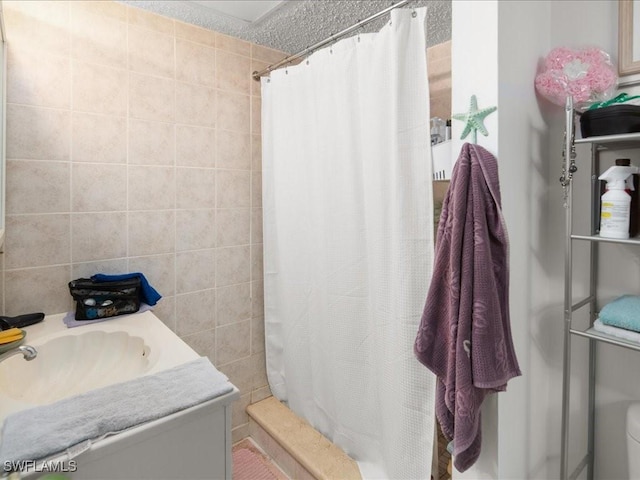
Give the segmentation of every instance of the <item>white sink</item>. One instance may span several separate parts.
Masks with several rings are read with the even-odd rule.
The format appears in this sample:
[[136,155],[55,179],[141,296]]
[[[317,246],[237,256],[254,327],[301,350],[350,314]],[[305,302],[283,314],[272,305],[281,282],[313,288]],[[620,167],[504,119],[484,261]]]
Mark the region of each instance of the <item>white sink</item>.
[[47,404],[66,397],[141,376],[149,371],[154,363],[151,357],[151,349],[140,336],[136,336],[124,331],[89,331],[76,335],[59,336],[45,341],[31,343],[28,335],[24,343],[34,346],[39,353],[34,360],[26,361],[19,354],[0,363],[0,391],[9,398],[34,405]]

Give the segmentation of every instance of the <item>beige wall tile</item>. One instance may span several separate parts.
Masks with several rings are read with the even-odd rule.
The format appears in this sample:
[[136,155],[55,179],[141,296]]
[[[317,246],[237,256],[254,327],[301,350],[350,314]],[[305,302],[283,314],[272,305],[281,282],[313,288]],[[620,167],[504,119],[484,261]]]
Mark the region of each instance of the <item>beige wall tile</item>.
[[125,257],[127,253],[127,238],[126,234],[127,216],[126,212],[110,213],[81,213],[72,215],[71,233],[72,243],[72,262],[83,262],[107,259],[112,259]]
[[[259,72],[263,70],[269,66],[269,64],[252,58],[251,63],[251,75],[255,72]],[[261,96],[261,80],[255,80],[252,76],[251,81],[251,95],[256,96]]]
[[243,40],[219,33],[217,33],[216,40],[216,47],[222,51],[226,51],[245,56],[250,58],[251,52],[251,44],[248,42]]
[[169,210],[162,211],[144,211],[136,212],[130,211],[128,214],[129,219],[128,228],[128,255],[133,257],[138,256],[173,253],[175,248],[176,216],[176,212]]
[[262,208],[251,208],[251,244],[263,244],[263,221]]
[[129,7],[128,12],[128,18],[129,24],[140,27],[143,27],[163,33],[173,35],[175,31],[174,27],[175,21],[172,19],[133,7]]
[[174,131],[175,127],[172,123],[157,122],[142,120],[130,119],[128,133],[128,154],[129,164],[136,165],[148,165],[165,166],[174,165],[175,137]]
[[217,309],[216,318],[218,326],[227,325],[232,323],[236,323],[247,320],[251,318],[251,312],[250,283],[244,283],[217,288]]
[[70,113],[66,111],[8,104],[7,109],[7,127],[6,154],[8,159],[68,160],[70,149],[69,135],[70,129]]
[[250,182],[251,172],[239,170],[218,170],[216,180],[217,200],[216,204],[218,208],[228,208],[249,207],[251,204],[251,191]]
[[255,403],[265,399],[273,395],[272,394],[272,393],[269,387],[270,386],[265,386],[258,389],[253,390],[252,393],[251,403]]
[[253,354],[260,353],[265,351],[265,324],[263,318],[255,318],[251,320],[251,353]]
[[125,164],[127,160],[127,121],[125,117],[119,117],[73,112],[72,117],[72,156],[74,162],[116,163]]
[[15,161],[9,160],[6,164],[6,214],[68,212],[70,208],[69,192],[70,186],[70,164],[66,162],[38,161]]
[[72,212],[122,211],[126,210],[127,200],[127,170],[120,165],[79,163],[72,166]]
[[232,412],[232,429],[242,425],[248,425],[249,419],[248,415],[246,411],[247,406],[250,404],[251,396],[250,394],[246,394],[241,396],[238,400],[233,403]]
[[216,365],[223,365],[247,357],[251,354],[251,321],[243,321],[245,322],[234,323],[216,328]]
[[129,257],[128,268],[129,272],[142,272],[150,283],[163,297],[168,296],[173,296],[175,293],[175,258],[173,254],[167,254],[163,255],[156,255],[140,257]]
[[184,125],[176,125],[176,166],[206,167],[215,167],[216,151],[216,131],[210,128]]
[[176,170],[176,208],[181,209],[215,208],[215,193],[215,181],[216,171],[213,169],[209,169],[186,167],[178,167]]
[[180,39],[176,39],[176,79],[183,82],[193,83],[211,87],[215,87],[216,79],[216,49],[207,46]]
[[255,44],[251,44],[251,58],[268,64],[272,64],[276,63],[285,58],[288,54],[287,53],[272,49],[259,45]]
[[54,53],[58,55],[66,55],[70,54],[69,1],[2,1],[5,25],[7,30],[7,42],[12,45],[36,49]]
[[264,317],[264,290],[263,283],[262,279],[251,282],[251,289],[252,311],[252,317],[255,318],[260,317]]
[[249,95],[251,91],[251,82],[253,81],[251,77],[251,62],[250,58],[219,50],[216,59],[216,83],[218,88],[231,91],[242,94]]
[[219,365],[216,361],[215,366],[228,377],[231,382],[240,390],[241,394],[250,393],[253,385],[253,379],[252,360],[250,356],[237,361],[235,361],[225,365]]
[[174,38],[173,36],[157,32],[144,28],[140,28],[130,25],[128,31],[128,51],[129,69],[132,71],[150,75],[154,75],[171,78],[175,78],[175,61]]
[[250,133],[250,97],[245,95],[222,91],[218,91],[217,100],[217,128],[224,130],[230,130],[243,133]]
[[251,169],[255,171],[262,171],[262,144],[261,135],[251,135],[252,164]]
[[154,314],[163,321],[164,324],[174,332],[176,331],[175,308],[175,297],[171,296],[164,296],[153,309]]
[[184,336],[209,330],[215,327],[215,290],[205,290],[202,291],[184,294],[176,296],[176,326],[177,332],[180,336]]
[[252,380],[252,388],[253,390],[262,388],[268,385],[267,375],[266,370],[266,359],[264,353],[251,354],[252,370],[253,375]]
[[99,13],[99,9],[86,8],[86,4],[81,7],[74,4],[77,2],[71,2],[71,27],[72,57],[78,61],[96,63],[123,69],[127,67],[127,22]]
[[211,362],[215,364],[215,329],[210,329],[190,335],[183,336],[182,339],[193,349],[200,355],[208,357]]
[[71,63],[68,57],[60,56],[47,52],[26,48],[7,48],[7,102],[14,103],[68,109],[71,104]]
[[239,246],[235,247],[227,247],[217,249],[216,267],[216,285],[219,287],[223,286],[249,282],[250,278],[250,263],[249,259],[250,251],[250,247],[246,246]]
[[127,258],[119,258],[117,259],[103,260],[91,262],[76,263],[72,264],[71,273],[72,279],[83,278],[88,278],[98,273],[109,274],[118,274],[127,273],[129,270],[127,266]]
[[129,76],[129,117],[155,121],[172,122],[175,116],[175,83],[172,79],[160,78],[131,72]]
[[263,245],[260,244],[256,245],[251,245],[251,280],[254,281],[263,280]]
[[214,248],[216,239],[215,236],[215,210],[176,210],[176,251],[180,252],[190,250]]
[[240,426],[233,429],[232,430],[232,443],[234,444],[243,440],[248,437],[249,437],[249,426],[250,425],[246,424]]
[[262,207],[262,172],[251,172],[251,205],[254,207]]
[[251,133],[255,135],[261,134],[261,98],[253,96],[251,99]]
[[128,206],[129,210],[158,210],[175,208],[175,170],[171,167],[143,166],[130,166],[128,169],[128,181],[129,201]]
[[118,20],[127,22],[127,11],[128,7],[125,5],[114,1],[94,0],[75,0],[71,2],[71,9],[81,10],[85,10],[94,14],[103,15]]
[[178,252],[175,259],[177,280],[176,285],[176,290],[178,294],[187,293],[202,290],[210,289],[215,287],[215,249],[206,249],[186,252]]
[[67,285],[70,280],[70,265],[62,265],[58,266],[34,268],[21,270],[8,270],[4,272],[5,298],[5,315],[13,316],[30,312],[41,311],[47,314],[53,314],[66,312],[72,310],[72,300]]
[[175,33],[177,38],[184,39],[193,42],[199,43],[206,46],[212,47],[216,47],[216,33],[211,30],[195,26],[184,22],[176,21],[175,24]]
[[125,116],[127,112],[127,71],[102,65],[74,62],[72,71],[73,109],[79,111],[112,115]]
[[214,89],[203,86],[176,82],[176,119],[177,123],[210,127],[216,126],[216,97]]
[[216,212],[216,245],[219,247],[246,245],[250,243],[250,208],[234,208],[232,209],[218,209]]
[[5,269],[15,269],[29,267],[35,267],[69,263],[70,259],[69,228],[69,214],[48,214],[46,215],[10,215],[6,217],[6,236],[4,249],[5,255]]
[[249,134],[223,130],[217,131],[217,168],[242,169],[247,170],[251,169],[251,137]]

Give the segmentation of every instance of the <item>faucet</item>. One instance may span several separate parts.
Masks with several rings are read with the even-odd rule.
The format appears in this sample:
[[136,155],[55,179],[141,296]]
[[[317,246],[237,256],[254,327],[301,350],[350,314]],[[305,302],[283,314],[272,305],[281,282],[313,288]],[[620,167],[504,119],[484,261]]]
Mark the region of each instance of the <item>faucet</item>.
[[0,356],[0,362],[1,362],[15,355],[22,354],[25,360],[30,361],[37,357],[37,351],[34,347],[27,345],[22,345],[8,351]]

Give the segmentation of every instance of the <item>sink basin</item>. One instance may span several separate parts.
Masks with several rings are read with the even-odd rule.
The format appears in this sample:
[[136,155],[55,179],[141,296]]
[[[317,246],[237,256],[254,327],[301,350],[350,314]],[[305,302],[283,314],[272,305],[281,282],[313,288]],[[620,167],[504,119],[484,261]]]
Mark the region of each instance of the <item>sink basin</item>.
[[34,360],[26,361],[20,356],[14,356],[0,363],[0,392],[13,399],[35,405],[47,404],[66,397],[141,376],[150,370],[153,365],[150,359],[151,349],[142,338],[123,331],[108,332],[102,331],[90,331],[76,335],[66,335],[39,342],[25,342],[37,348],[38,354]]

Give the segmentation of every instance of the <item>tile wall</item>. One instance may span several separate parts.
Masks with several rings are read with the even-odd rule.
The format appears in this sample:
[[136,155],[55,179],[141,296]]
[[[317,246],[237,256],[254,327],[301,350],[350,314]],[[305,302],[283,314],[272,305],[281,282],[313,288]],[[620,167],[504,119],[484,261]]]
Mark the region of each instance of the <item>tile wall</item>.
[[281,53],[111,1],[3,1],[8,47],[7,112],[7,234],[2,261],[3,312],[8,315],[37,311],[53,314],[72,309],[67,282],[96,272],[113,273],[141,270],[164,297],[154,312],[200,354],[208,356],[240,388],[242,395],[234,410],[234,434],[236,441],[249,433],[245,406],[269,394],[265,371],[262,272],[260,90],[249,74],[283,57]]

